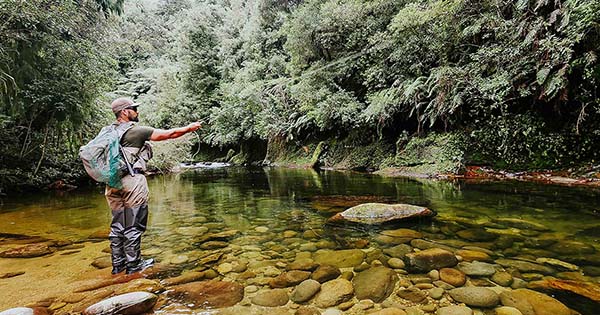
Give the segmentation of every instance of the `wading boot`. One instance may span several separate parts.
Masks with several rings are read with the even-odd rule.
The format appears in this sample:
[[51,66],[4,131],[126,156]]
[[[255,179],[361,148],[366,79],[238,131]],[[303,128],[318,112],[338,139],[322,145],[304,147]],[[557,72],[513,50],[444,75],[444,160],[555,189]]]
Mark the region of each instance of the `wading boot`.
[[132,265],[128,264],[126,270],[127,268],[126,274],[131,274],[142,271],[148,268],[153,266],[154,262],[154,261],[153,257],[149,259],[142,259]]
[[111,273],[111,274],[115,275],[120,273],[126,270],[126,266],[124,265],[120,265],[122,266],[113,266]]

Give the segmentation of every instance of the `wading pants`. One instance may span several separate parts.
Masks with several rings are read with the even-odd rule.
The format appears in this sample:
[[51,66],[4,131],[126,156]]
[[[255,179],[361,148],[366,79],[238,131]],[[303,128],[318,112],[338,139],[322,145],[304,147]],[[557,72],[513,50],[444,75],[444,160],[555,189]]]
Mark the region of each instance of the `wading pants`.
[[128,175],[122,178],[123,189],[118,189],[107,186],[105,191],[105,195],[112,212],[112,219],[109,237],[111,249],[112,263],[113,267],[122,267],[127,266],[132,267],[138,264],[141,259],[141,236],[145,232],[148,218],[148,197],[149,193],[146,179],[143,174],[137,174],[133,177]]

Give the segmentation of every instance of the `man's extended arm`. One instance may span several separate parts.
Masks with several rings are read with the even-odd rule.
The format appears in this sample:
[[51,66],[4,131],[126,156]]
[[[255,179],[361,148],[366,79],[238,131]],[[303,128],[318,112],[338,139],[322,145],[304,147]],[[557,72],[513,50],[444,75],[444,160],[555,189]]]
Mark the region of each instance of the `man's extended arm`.
[[150,140],[155,141],[160,141],[177,138],[187,133],[192,132],[200,128],[201,126],[200,122],[190,123],[187,127],[174,128],[166,130],[159,129],[155,129],[150,136]]

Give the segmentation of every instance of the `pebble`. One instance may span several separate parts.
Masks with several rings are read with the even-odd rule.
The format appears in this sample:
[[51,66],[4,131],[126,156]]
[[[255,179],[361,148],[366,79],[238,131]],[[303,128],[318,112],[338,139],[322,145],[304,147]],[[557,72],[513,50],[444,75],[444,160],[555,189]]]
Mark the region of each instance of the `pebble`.
[[442,297],[445,290],[441,288],[433,288],[429,290],[429,296],[433,298],[434,299],[438,300]]
[[336,308],[328,308],[321,314],[324,315],[341,315],[343,314],[342,310],[340,310]]
[[225,274],[231,272],[233,269],[233,265],[230,263],[224,263],[222,264],[221,264],[217,267],[217,271],[221,274]]
[[495,309],[495,315],[523,315],[522,312],[517,309],[513,307],[506,306],[502,306]]
[[440,274],[438,270],[431,270],[428,274],[429,277],[434,281],[436,281],[440,279]]
[[260,289],[256,286],[254,285],[250,285],[246,287],[244,288],[246,289],[244,289],[246,293],[253,293],[258,291]]
[[255,232],[256,231],[260,233],[264,233],[270,230],[268,229],[270,228],[263,226],[259,226],[255,228]]
[[436,311],[436,315],[473,315],[473,310],[468,307],[462,306],[448,306],[440,308]]
[[375,303],[372,300],[368,299],[367,299],[359,301],[356,305],[358,309],[365,310],[369,309],[373,307]]
[[398,258],[390,258],[388,261],[389,268],[390,267],[394,269],[401,269],[405,268],[405,264],[403,260]]

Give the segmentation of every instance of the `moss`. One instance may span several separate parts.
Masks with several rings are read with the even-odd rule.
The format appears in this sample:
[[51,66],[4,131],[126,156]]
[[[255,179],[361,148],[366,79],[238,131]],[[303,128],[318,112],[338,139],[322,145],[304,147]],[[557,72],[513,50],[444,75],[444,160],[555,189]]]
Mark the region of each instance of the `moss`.
[[327,149],[327,145],[325,142],[321,141],[322,142],[319,142],[314,151],[312,157],[310,161],[310,165],[312,168],[316,168],[319,166],[319,162],[321,157],[325,152]]
[[424,138],[414,137],[409,140],[403,148],[398,148],[393,162],[391,166],[401,167],[410,172],[432,175],[437,174],[450,173],[454,174],[461,173],[464,169],[464,157],[465,153],[464,146],[464,138],[462,134],[458,133],[445,133],[441,134],[435,133],[431,133]]

